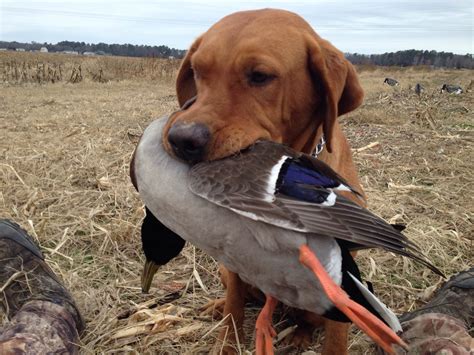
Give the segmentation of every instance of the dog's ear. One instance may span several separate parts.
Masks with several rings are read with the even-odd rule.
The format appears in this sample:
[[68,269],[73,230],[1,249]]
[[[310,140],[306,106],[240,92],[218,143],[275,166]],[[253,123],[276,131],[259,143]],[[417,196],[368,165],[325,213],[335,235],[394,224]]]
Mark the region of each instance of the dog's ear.
[[314,34],[307,37],[310,70],[317,85],[321,86],[324,93],[325,98],[322,102],[324,106],[323,130],[325,137],[328,151],[332,152],[331,141],[332,129],[337,117],[353,110],[362,104],[364,94],[359,82],[356,71],[350,62],[344,57],[343,53],[336,49],[333,45]]
[[201,37],[198,37],[187,52],[181,63],[178,73],[176,83],[176,88],[177,96],[180,107],[181,107],[190,99],[196,95],[196,88],[194,78],[194,73],[191,64],[191,57],[196,51],[199,46],[201,41]]

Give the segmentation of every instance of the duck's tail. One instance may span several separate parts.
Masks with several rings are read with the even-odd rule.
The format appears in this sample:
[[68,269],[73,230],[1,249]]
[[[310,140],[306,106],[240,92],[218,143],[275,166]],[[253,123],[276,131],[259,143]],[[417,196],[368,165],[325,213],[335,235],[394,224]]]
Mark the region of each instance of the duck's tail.
[[[408,350],[407,344],[385,323],[384,318],[380,315],[366,298],[355,281],[347,271],[343,271],[343,281],[351,287],[351,291],[342,290],[331,278],[320,262],[308,246],[304,244],[300,248],[300,262],[311,270],[320,282],[323,289],[330,301],[334,304],[333,308],[337,308],[342,313],[363,331],[386,352],[391,354],[395,354],[395,349],[391,346],[396,345]],[[353,263],[352,258],[346,248],[346,251]],[[368,297],[372,299],[376,297]]]
[[367,301],[373,308],[380,317],[390,328],[396,332],[401,332],[402,328],[400,323],[396,315],[381,301],[360,281],[348,271],[348,274],[354,282]]
[[[342,278],[341,287],[349,296],[353,300],[361,305],[389,326],[393,330],[397,332],[402,330],[400,323],[394,313],[387,307],[373,294],[373,290],[362,283],[362,278],[358,267],[345,244],[347,242],[338,240],[338,243],[341,249],[342,259]],[[324,315],[326,317],[335,321],[350,322],[346,315],[341,312],[337,308],[333,308]]]
[[345,246],[343,242],[339,242],[342,256],[342,271],[343,275],[341,287],[346,291],[353,300],[366,308],[380,319],[396,332],[403,330],[397,317],[392,311],[375,296],[372,289],[370,289],[362,283],[362,279],[360,271],[351,254]]

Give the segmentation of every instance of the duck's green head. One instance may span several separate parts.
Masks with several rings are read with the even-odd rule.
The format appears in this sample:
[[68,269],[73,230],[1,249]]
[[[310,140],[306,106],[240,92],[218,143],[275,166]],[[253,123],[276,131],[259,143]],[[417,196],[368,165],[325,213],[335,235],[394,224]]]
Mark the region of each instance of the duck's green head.
[[142,245],[146,260],[141,279],[141,285],[143,293],[148,293],[154,276],[160,267],[166,264],[174,258],[179,255],[185,244],[185,240],[162,224],[159,220],[156,219],[150,211],[146,207],[146,215],[141,228],[141,235]]

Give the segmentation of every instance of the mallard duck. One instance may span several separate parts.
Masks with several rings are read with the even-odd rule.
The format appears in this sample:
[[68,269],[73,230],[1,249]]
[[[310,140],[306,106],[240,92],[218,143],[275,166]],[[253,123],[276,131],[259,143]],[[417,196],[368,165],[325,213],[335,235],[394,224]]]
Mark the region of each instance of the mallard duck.
[[274,333],[271,323],[271,315],[277,301],[340,321],[351,320],[388,352],[392,352],[391,344],[406,345],[385,323],[389,324],[396,330],[401,330],[398,320],[360,282],[360,273],[349,251],[358,249],[378,247],[415,259],[442,276],[440,271],[423,257],[418,248],[396,229],[378,217],[338,193],[344,192],[360,196],[345,180],[319,160],[293,150],[283,145],[267,141],[258,142],[239,154],[217,161],[200,163],[191,167],[171,157],[162,147],[162,130],[166,119],[162,118],[151,123],[145,131],[137,147],[132,167],[139,193],[148,209],[169,229],[215,258],[247,282],[265,292],[267,301],[257,320],[256,346],[259,354],[272,352],[271,339]]
[[415,92],[419,97],[425,90],[425,88],[419,83],[418,82],[415,86]]
[[441,93],[447,92],[447,93],[451,94],[455,93],[454,94],[458,95],[463,93],[463,89],[460,86],[456,85],[444,84],[441,89]]
[[392,78],[385,78],[384,83],[384,84],[388,84],[390,86],[399,86],[399,82],[396,80]]

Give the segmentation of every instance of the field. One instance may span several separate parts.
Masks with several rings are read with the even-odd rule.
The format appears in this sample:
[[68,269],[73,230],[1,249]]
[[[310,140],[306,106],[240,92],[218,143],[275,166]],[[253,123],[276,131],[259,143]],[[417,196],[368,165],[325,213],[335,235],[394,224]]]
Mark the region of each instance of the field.
[[[40,243],[48,261],[74,295],[88,324],[81,346],[81,353],[208,353],[220,331],[220,320],[201,314],[199,309],[209,301],[224,296],[217,274],[217,263],[189,245],[178,258],[159,271],[149,295],[141,294],[140,275],[144,261],[141,249],[139,228],[143,213],[142,205],[129,179],[128,166],[133,149],[142,131],[152,119],[169,113],[177,108],[173,82],[179,62],[166,60],[121,58],[85,58],[50,54],[0,53],[0,217],[13,219],[25,227]],[[367,95],[362,107],[341,119],[351,143],[371,210],[391,222],[407,224],[406,235],[420,245],[436,266],[449,276],[472,265],[474,206],[472,196],[474,156],[474,94],[472,90],[458,96],[439,94],[442,83],[458,84],[466,88],[474,78],[474,72],[467,70],[394,69],[369,67],[359,69],[361,81]],[[363,251],[357,259],[366,279],[372,281],[377,294],[398,314],[425,304],[442,281],[439,277],[409,260],[382,251]],[[364,335],[353,327],[350,352],[356,354],[372,353],[373,349]],[[253,325],[259,306],[249,304],[246,325],[245,351],[253,351]],[[278,332],[294,330],[285,310],[280,310],[274,319]],[[276,344],[280,354],[298,352],[285,342],[288,337]],[[402,84],[394,88],[381,84],[386,76],[396,78]],[[322,335],[316,332],[311,350],[320,352]],[[411,89],[419,81],[427,91],[419,97]]]

